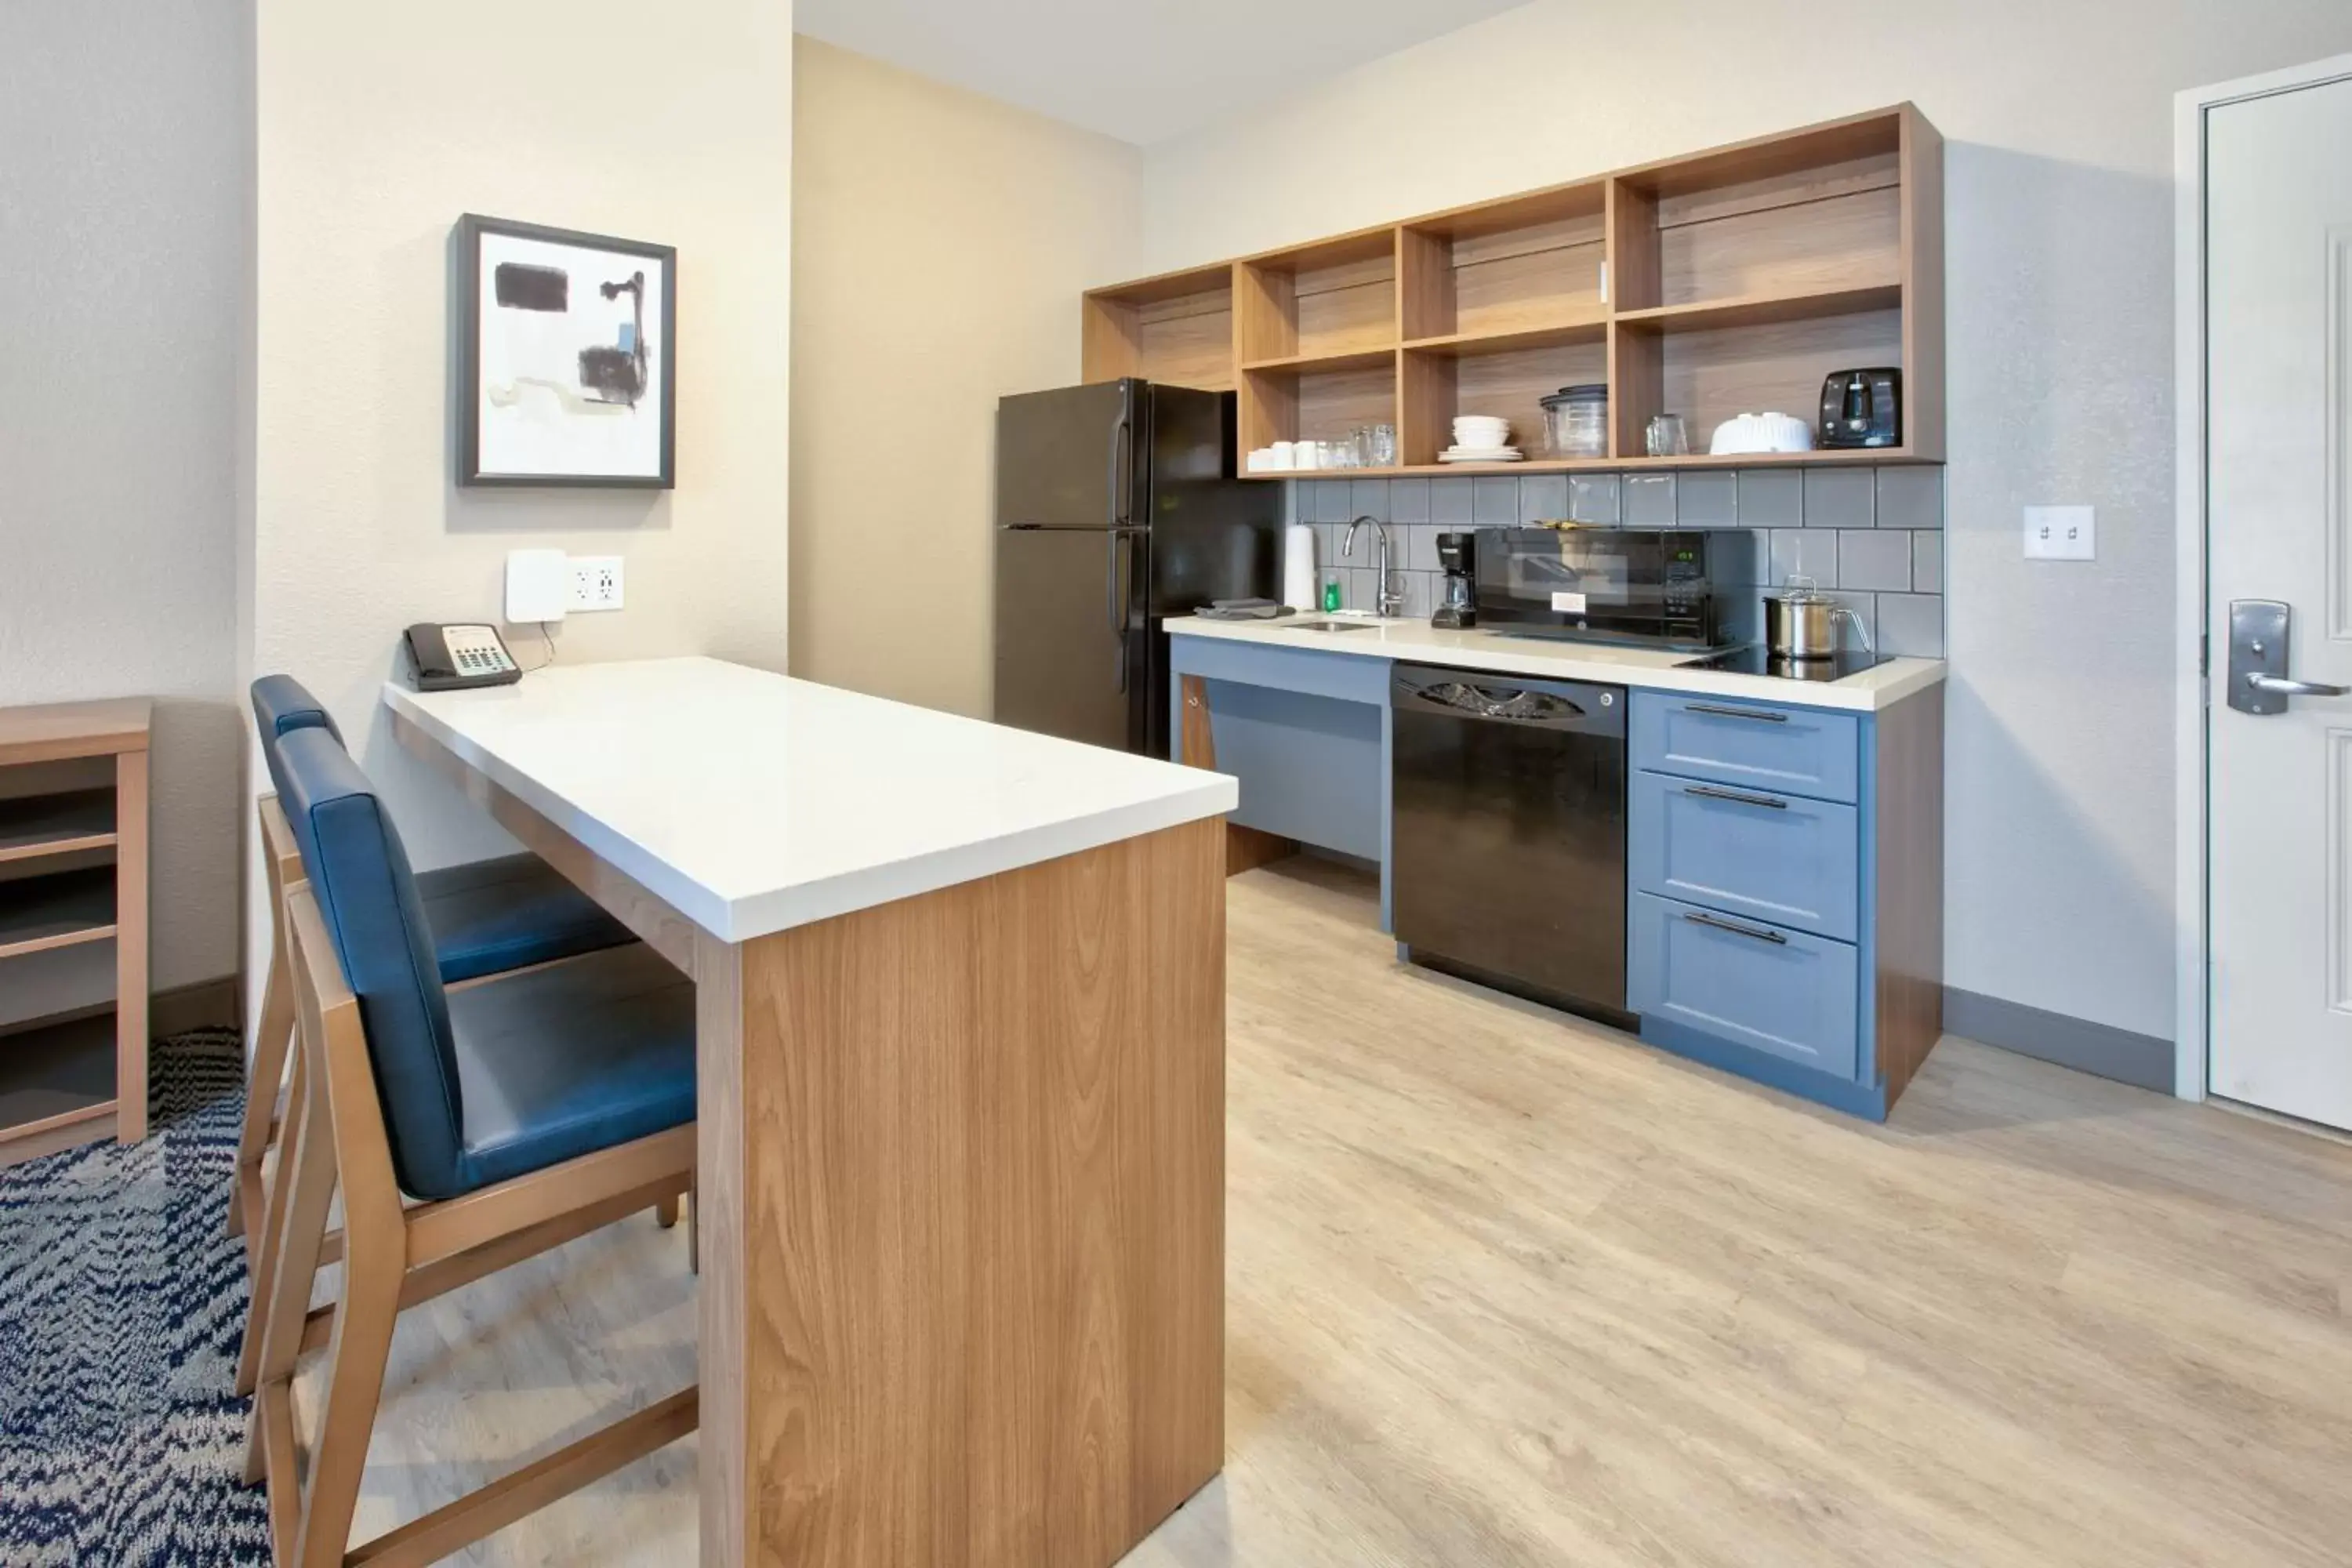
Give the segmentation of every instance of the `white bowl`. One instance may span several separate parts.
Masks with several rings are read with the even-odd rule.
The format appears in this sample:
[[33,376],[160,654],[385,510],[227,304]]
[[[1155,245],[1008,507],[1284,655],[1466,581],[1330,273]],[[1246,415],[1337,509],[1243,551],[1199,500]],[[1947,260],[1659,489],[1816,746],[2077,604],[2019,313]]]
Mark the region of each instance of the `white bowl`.
[[1714,456],[1809,451],[1813,447],[1812,430],[1803,420],[1780,413],[1742,414],[1717,426],[1709,446]]

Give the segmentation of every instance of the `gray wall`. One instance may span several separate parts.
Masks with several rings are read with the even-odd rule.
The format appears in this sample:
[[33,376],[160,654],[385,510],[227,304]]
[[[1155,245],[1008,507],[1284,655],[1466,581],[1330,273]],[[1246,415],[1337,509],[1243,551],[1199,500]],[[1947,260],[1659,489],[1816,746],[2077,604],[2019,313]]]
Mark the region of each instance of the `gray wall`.
[[[1937,0],[1768,21],[1727,0],[1635,7],[1542,0],[1323,82],[1304,80],[1262,110],[1148,151],[1144,272],[1256,250],[1911,99],[1946,136],[1950,422],[1946,569],[1949,584],[1947,981],[1964,990],[2150,1036],[2172,1034],[2173,256],[2172,96],[2178,89],[2352,50],[2352,6],[2344,0],[2268,0],[2257,5],[2105,0]],[[2021,508],[2069,501],[2098,506],[2100,560],[2091,564],[2026,563],[2021,557]]]
[[[163,989],[227,975],[236,967],[237,773],[241,733],[234,702],[236,442],[249,221],[250,56],[246,10],[221,0],[11,0],[0,8],[0,705],[144,693],[159,696],[152,767],[153,984]],[[0,974],[0,1023],[82,1004],[111,991],[110,952],[99,946],[13,962]]]

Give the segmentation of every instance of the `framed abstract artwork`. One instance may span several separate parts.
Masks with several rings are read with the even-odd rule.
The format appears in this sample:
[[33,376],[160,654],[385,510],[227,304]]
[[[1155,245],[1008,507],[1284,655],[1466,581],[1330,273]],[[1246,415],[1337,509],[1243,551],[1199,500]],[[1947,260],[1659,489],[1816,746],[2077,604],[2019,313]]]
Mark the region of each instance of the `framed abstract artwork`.
[[672,247],[469,215],[462,216],[456,229],[457,483],[471,486],[597,486],[667,489],[674,486],[676,253]]

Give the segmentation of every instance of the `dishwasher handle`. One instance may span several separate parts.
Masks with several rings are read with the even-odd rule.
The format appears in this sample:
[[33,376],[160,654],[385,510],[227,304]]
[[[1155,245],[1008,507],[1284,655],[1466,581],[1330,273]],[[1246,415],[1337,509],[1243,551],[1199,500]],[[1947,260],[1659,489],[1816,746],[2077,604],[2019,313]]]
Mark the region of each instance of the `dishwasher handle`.
[[1534,727],[1606,735],[1622,735],[1624,729],[1624,690],[1616,687],[1538,680],[1515,680],[1489,673],[1428,667],[1397,666],[1391,679],[1391,701],[1398,710],[1433,711],[1449,717],[1514,723]]

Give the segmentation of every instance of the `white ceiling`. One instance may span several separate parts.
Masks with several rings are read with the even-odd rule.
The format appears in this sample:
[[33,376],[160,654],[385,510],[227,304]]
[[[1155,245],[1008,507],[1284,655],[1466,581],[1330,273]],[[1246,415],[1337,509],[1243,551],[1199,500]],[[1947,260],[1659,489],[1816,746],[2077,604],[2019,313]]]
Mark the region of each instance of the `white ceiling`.
[[1324,78],[1508,9],[1524,0],[795,0],[794,27],[824,41],[1138,144],[1153,143],[1276,97],[1288,85]]

